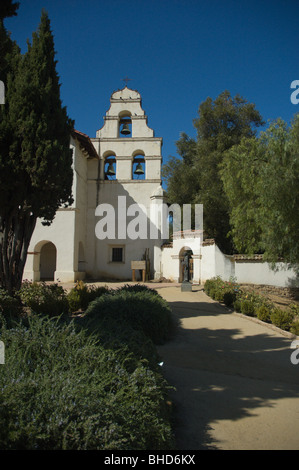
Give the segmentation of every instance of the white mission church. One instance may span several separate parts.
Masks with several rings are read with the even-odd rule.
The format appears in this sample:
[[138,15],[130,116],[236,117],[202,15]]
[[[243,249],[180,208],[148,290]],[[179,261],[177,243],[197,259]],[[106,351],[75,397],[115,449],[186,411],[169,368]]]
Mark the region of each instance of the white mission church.
[[51,226],[45,227],[39,220],[34,232],[29,249],[24,275],[25,279],[35,280],[50,279],[69,282],[87,278],[96,279],[115,279],[128,280],[132,277],[131,262],[147,258],[147,265],[150,271],[149,278],[159,278],[161,274],[161,239],[140,239],[132,240],[116,231],[116,238],[100,240],[96,237],[95,228],[99,219],[96,215],[96,209],[99,205],[110,204],[115,208],[117,220],[124,215],[118,213],[118,204],[120,195],[127,207],[133,204],[144,206],[148,215],[152,205],[162,204],[164,200],[161,177],[162,153],[162,138],[154,136],[154,131],[147,125],[147,116],[142,108],[140,93],[125,86],[122,90],[115,91],[111,96],[109,109],[104,117],[104,124],[93,139],[78,131],[74,131],[70,143],[73,153],[73,195],[74,201],[71,207],[59,209]]
[[[148,227],[157,226],[157,221],[151,219],[151,209],[165,205],[165,193],[162,187],[161,173],[162,159],[162,137],[155,137],[154,132],[147,124],[147,117],[142,107],[140,93],[125,86],[123,89],[113,92],[110,99],[110,107],[104,117],[104,124],[93,139],[77,130],[72,133],[70,143],[73,153],[73,205],[67,208],[59,208],[51,226],[44,226],[38,221],[30,243],[23,279],[34,281],[49,280],[64,282],[73,282],[84,279],[99,280],[132,280],[131,262],[146,259],[147,279],[158,279],[162,277],[178,282],[183,281],[183,265],[184,257],[187,251],[190,261],[190,280],[195,284],[203,283],[207,279],[219,275],[226,281],[232,276],[240,282],[268,284],[286,286],[298,280],[293,272],[280,270],[274,273],[268,265],[262,261],[260,256],[250,258],[239,255],[229,256],[222,253],[212,240],[203,240],[197,232],[190,232],[174,237],[172,243],[167,243],[160,237],[153,239],[149,237],[134,239],[127,237],[125,227],[116,223],[114,239],[110,238],[99,239],[96,234],[96,227],[100,218],[95,209],[100,205],[110,205],[115,209],[116,221],[124,220],[126,208],[118,209],[120,200],[125,201],[127,208],[133,204],[143,207],[148,217]],[[136,271],[136,280],[140,280],[140,272]]]

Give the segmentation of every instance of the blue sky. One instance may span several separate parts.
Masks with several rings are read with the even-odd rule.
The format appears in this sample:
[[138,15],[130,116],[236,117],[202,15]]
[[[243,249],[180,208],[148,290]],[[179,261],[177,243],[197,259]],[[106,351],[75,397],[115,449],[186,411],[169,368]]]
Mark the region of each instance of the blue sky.
[[61,83],[61,97],[70,117],[75,120],[75,128],[93,137],[103,124],[103,117],[108,109],[111,92],[124,87],[122,79],[128,76],[131,80],[127,85],[141,93],[143,107],[148,117],[148,125],[153,128],[157,137],[163,137],[163,162],[176,153],[175,141],[179,139],[181,131],[195,137],[193,119],[197,117],[199,104],[209,96],[214,99],[227,88],[233,96],[238,93],[255,104],[265,120],[281,118],[288,122],[299,110],[299,106],[291,103],[291,81],[299,79],[298,55],[299,33],[299,0],[69,0],[20,0],[18,16],[5,20],[5,25],[24,53],[27,49],[26,41],[38,27],[42,8],[46,9],[49,15],[54,36],[58,71]]

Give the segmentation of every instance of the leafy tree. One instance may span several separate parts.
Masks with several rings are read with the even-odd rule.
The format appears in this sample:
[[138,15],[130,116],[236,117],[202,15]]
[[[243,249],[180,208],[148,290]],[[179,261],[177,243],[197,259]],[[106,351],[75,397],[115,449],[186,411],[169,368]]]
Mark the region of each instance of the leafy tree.
[[69,119],[60,99],[60,85],[57,73],[53,38],[47,13],[43,11],[38,31],[33,34],[32,44],[28,43],[28,52],[22,57],[16,46],[11,43],[8,35],[2,26],[1,34],[5,35],[8,45],[6,57],[6,70],[1,72],[6,74],[6,104],[1,106],[0,115],[0,262],[0,284],[10,292],[20,287],[27,251],[37,218],[42,218],[45,224],[51,223],[58,208],[63,204],[71,204],[72,170],[72,157],[69,147],[69,140],[73,122]]
[[[224,91],[213,101],[209,96],[199,107],[199,117],[194,120],[194,126],[197,132],[197,139],[191,139],[185,134],[181,134],[181,138],[177,143],[178,152],[181,158],[173,159],[166,165],[163,174],[167,179],[168,189],[168,195],[171,202],[186,203],[198,203],[203,204],[204,214],[204,226],[205,236],[209,238],[215,238],[217,244],[225,252],[233,252],[233,245],[230,236],[230,230],[229,205],[219,173],[219,167],[227,150],[241,141],[243,137],[249,138],[254,136],[257,128],[263,124],[261,116],[253,104],[248,102],[240,96],[231,97],[230,91]],[[181,201],[176,200],[179,196],[181,196]]]
[[299,114],[294,117],[290,127],[280,119],[272,123],[266,131],[262,133],[258,139],[243,139],[240,144],[231,148],[227,153],[222,164],[221,175],[225,191],[230,204],[232,232],[234,241],[238,249],[250,254],[259,251],[264,253],[264,259],[274,263],[282,258],[291,265],[297,265],[299,261],[299,215],[298,211],[299,203]]
[[167,195],[170,203],[184,204],[193,203],[196,194],[199,187],[199,175],[195,164],[196,146],[196,141],[188,137],[185,133],[181,133],[180,140],[176,142],[177,150],[180,157],[170,157],[167,163],[163,168],[163,176],[167,181]]

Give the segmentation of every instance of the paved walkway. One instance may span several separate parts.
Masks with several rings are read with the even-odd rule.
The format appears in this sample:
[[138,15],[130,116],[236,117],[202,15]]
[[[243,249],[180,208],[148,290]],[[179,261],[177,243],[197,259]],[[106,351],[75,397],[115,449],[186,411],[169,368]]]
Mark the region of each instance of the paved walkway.
[[[180,284],[148,283],[149,287],[155,288],[167,301],[180,322],[180,326],[175,338],[158,349],[164,363],[163,372],[169,383],[177,389],[171,395],[174,407],[177,450],[221,449],[226,450],[285,450],[292,449],[299,450],[299,365],[293,365],[290,360],[292,336],[276,328],[237,313],[231,313],[228,309],[206,296],[201,287],[193,288],[193,292],[181,292]],[[113,289],[119,287],[125,283],[96,282],[95,285],[106,285]],[[63,286],[69,290],[74,284]]]
[[181,292],[180,287],[172,287],[160,285],[159,292],[169,303],[175,315],[179,318],[181,325],[175,338],[158,349],[164,363],[163,371],[170,384],[176,386],[176,391],[171,393],[175,411],[175,423],[177,448],[181,450],[214,449],[237,450],[246,449],[257,450],[299,449],[299,365],[293,365],[290,360],[292,338],[286,333],[244,316],[230,311],[205,295],[201,288],[191,292]]

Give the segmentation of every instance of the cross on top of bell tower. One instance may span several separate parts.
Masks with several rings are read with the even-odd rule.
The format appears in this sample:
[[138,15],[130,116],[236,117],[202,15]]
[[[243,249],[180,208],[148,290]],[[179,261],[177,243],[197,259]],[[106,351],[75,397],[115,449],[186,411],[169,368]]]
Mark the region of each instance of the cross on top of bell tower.
[[131,79],[126,76],[124,79],[121,80],[125,82],[125,86],[127,87],[128,81],[131,81]]

